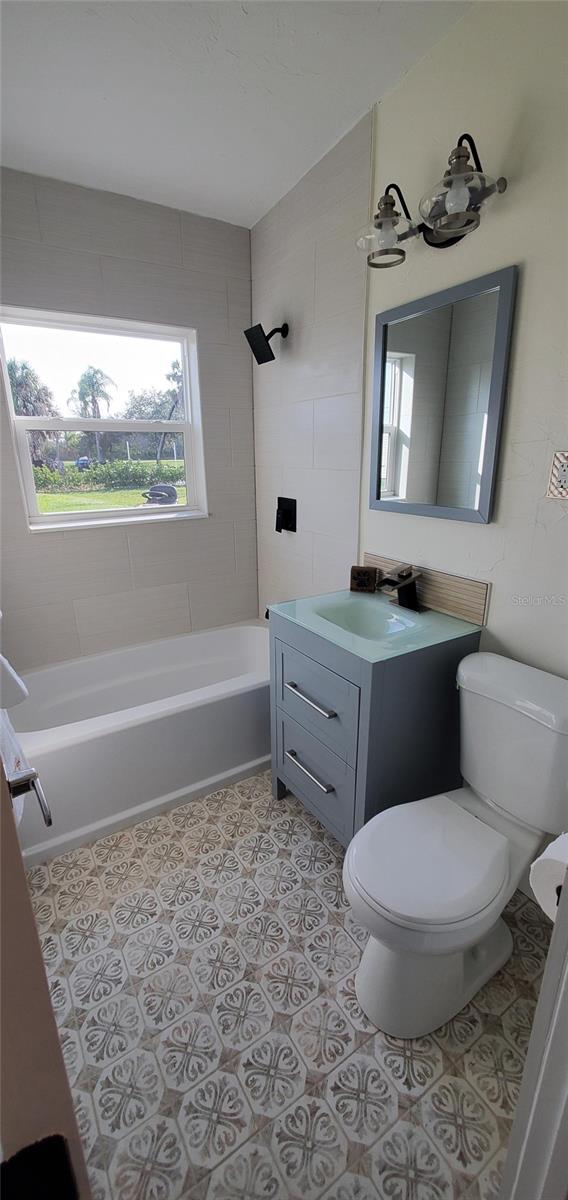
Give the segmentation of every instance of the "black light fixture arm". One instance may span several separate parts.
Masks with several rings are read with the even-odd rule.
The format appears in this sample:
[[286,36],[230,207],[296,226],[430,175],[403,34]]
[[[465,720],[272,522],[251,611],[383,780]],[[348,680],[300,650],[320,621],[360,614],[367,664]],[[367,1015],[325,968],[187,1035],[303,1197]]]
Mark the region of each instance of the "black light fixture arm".
[[401,190],[396,183],[389,183],[385,189],[385,195],[390,193],[392,191],[396,192],[401,205],[402,210],[407,220],[411,221],[411,215]]
[[462,146],[465,142],[469,147],[476,170],[481,174],[483,170],[475,142],[473,137],[467,133],[463,133],[458,137],[457,145]]
[[289,331],[289,326],[287,322],[284,322],[280,327],[276,327],[271,330],[266,336],[266,340],[269,341],[272,337],[278,333],[285,339],[288,335]]

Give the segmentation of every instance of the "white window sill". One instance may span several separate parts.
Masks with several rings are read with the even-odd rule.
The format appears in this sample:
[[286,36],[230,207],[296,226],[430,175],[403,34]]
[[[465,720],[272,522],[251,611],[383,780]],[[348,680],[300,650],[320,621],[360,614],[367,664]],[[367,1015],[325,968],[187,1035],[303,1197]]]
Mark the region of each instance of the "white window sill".
[[139,515],[134,516],[122,512],[112,516],[103,517],[99,514],[92,514],[92,516],[87,513],[79,519],[67,519],[62,515],[60,520],[54,513],[55,520],[36,520],[29,518],[29,528],[32,533],[43,533],[57,531],[82,530],[88,528],[95,528],[99,529],[107,527],[126,526],[135,527],[139,524],[201,519],[208,518],[210,514],[206,511],[192,510],[167,511],[162,510],[142,513],[138,510]]

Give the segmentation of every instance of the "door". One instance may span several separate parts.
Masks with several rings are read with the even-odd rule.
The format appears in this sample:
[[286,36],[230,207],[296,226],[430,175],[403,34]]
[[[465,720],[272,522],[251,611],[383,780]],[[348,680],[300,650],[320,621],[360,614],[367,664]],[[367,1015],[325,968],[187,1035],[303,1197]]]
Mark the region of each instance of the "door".
[[[1,966],[1,1011],[0,1134],[2,1157],[4,1164],[20,1151],[52,1135],[59,1135],[65,1140],[72,1173],[70,1178],[60,1140],[47,1146],[41,1194],[71,1196],[75,1193],[81,1200],[90,1200],[91,1192],[52,1006],[12,808],[12,803],[4,773],[0,766]],[[18,1200],[28,1200],[25,1189],[14,1182],[11,1187],[4,1182],[6,1197],[18,1194]],[[30,1159],[22,1155],[23,1171]],[[54,1164],[49,1175],[48,1161]]]

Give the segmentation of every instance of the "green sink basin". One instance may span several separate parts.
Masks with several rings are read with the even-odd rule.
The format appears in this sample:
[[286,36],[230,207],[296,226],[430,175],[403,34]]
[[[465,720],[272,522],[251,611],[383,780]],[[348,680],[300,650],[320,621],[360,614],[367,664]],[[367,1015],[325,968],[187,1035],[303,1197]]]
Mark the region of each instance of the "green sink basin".
[[333,597],[324,598],[321,605],[314,607],[314,613],[328,622],[347,632],[368,640],[374,640],[392,637],[416,628],[419,615],[409,610],[404,610],[382,602],[374,595],[358,594],[349,592],[343,599],[338,600]]
[[479,626],[432,610],[417,613],[400,607],[380,593],[370,594],[343,591],[320,596],[304,598],[271,606],[271,611],[315,633],[338,646],[370,662],[376,662],[479,631]]

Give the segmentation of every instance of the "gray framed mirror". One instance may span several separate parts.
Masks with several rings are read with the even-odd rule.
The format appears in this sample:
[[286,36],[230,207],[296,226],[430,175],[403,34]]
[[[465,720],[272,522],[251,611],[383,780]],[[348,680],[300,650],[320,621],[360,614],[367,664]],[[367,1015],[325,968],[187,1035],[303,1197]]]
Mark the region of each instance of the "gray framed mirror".
[[480,523],[490,522],[505,393],[518,267],[512,266],[379,314],[376,319],[370,508],[380,510]]

